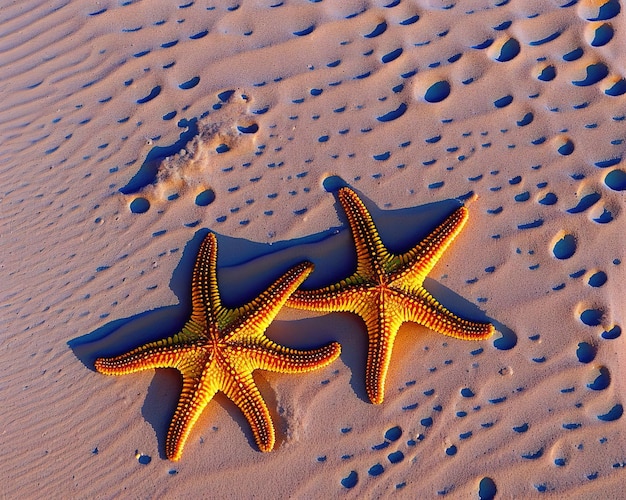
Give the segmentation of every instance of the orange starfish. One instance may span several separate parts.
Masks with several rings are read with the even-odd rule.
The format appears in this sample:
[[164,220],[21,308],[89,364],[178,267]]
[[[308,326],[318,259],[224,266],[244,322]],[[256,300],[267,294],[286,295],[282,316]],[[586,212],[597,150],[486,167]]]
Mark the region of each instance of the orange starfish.
[[468,209],[460,207],[418,244],[403,254],[392,254],[383,244],[370,214],[356,193],[348,187],[342,187],[338,193],[339,200],[347,216],[357,252],[357,267],[354,274],[332,285],[316,290],[297,290],[287,301],[287,306],[318,311],[341,311],[354,313],[362,317],[366,324],[368,336],[368,350],[366,370],[366,391],[373,404],[383,403],[385,382],[396,334],[403,322],[410,321],[427,327],[439,333],[465,340],[484,340],[494,332],[493,324],[470,321],[460,318],[441,305],[423,286],[424,279],[462,228],[468,218]]
[[209,233],[202,243],[194,268],[192,282],[192,315],[179,333],[165,339],[149,343],[114,358],[98,358],[95,362],[96,371],[109,375],[120,375],[155,368],[175,368],[181,372],[183,384],[181,395],[168,432],[165,445],[167,457],[174,461],[179,460],[192,428],[205,407],[217,392],[221,391],[241,409],[250,425],[256,442],[261,451],[271,451],[275,442],[275,432],[269,411],[253,379],[252,372],[257,369],[286,373],[306,372],[328,365],[340,355],[340,346],[336,342],[310,351],[296,350],[276,344],[265,336],[265,331],[287,299],[313,270],[313,264],[305,262],[290,269],[254,300],[238,308],[228,309],[222,305],[216,278],[217,242],[214,234]]

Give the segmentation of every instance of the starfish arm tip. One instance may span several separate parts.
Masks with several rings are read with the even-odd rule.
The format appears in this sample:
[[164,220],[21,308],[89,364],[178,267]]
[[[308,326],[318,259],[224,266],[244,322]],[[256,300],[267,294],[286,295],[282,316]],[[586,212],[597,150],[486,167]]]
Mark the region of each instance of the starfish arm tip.
[[104,358],[97,358],[94,363],[94,366],[95,370],[101,373],[103,373],[103,368]]
[[270,452],[273,450],[275,443],[275,431],[269,415],[260,417],[257,415],[252,415],[245,413],[245,415],[251,427],[255,441],[259,450],[265,453]]
[[467,331],[460,334],[451,334],[450,336],[459,338],[462,340],[479,341],[483,341],[488,339],[495,333],[495,329],[491,323],[478,323],[475,331]]
[[273,450],[275,443],[273,439],[271,442],[265,443],[257,443],[258,447],[261,452],[266,453],[270,452]]
[[[169,460],[174,462],[179,461],[182,456],[183,451],[187,437],[186,435],[182,436],[176,436],[176,437],[171,434],[171,426],[170,429],[170,433],[168,433],[166,440],[166,455]],[[170,424],[173,425],[174,421]]]
[[333,343],[329,344],[328,363],[329,364],[334,361],[340,356],[342,351],[341,349],[341,345],[337,342],[331,342]]
[[471,323],[471,327],[468,329],[467,338],[469,340],[475,340],[479,341],[488,339],[496,332],[495,328],[493,324],[489,322],[477,322],[475,323]]
[[312,262],[308,261],[302,261],[291,268],[283,277],[285,279],[289,282],[292,281],[297,285],[292,293],[289,294],[290,297],[310,275],[314,270],[315,266]]
[[492,323],[488,323],[489,326],[488,329],[487,333],[485,335],[485,339],[489,338],[490,337],[496,333],[496,329],[494,325]]
[[370,398],[371,403],[378,405],[382,404],[384,400],[384,396],[382,395],[371,395]]
[[302,261],[289,269],[281,276],[267,289],[255,299],[247,304],[238,308],[240,311],[257,310],[257,314],[261,311],[260,316],[266,315],[266,319],[273,319],[280,309],[294,294],[314,269],[314,264],[308,261]]
[[182,447],[180,450],[176,449],[166,452],[167,457],[170,461],[175,462],[179,461],[182,455]]
[[314,262],[313,264],[311,261],[305,260],[294,266],[294,269],[298,270],[297,271],[298,277],[301,272],[304,276],[303,282],[314,270],[315,268]]
[[442,329],[439,325],[431,325],[428,327],[441,334],[462,340],[477,341],[483,341],[488,339],[495,333],[495,329],[491,323],[471,323],[462,325],[462,329],[454,328],[447,329],[447,328]]
[[100,373],[106,375],[119,375],[125,373],[125,371],[121,369],[117,363],[114,362],[115,358],[110,358],[100,357],[95,360],[94,365],[95,370]]
[[319,349],[315,360],[311,362],[310,370],[325,367],[329,365],[333,362],[340,356],[341,352],[341,345],[337,342],[333,342]]
[[315,265],[313,262],[306,260],[301,263],[302,267],[303,265],[308,271],[309,269],[309,273],[313,271],[315,269]]
[[384,401],[384,392],[385,394],[384,380],[382,384],[373,382],[368,382],[366,379],[366,392],[371,403],[375,405],[381,405]]

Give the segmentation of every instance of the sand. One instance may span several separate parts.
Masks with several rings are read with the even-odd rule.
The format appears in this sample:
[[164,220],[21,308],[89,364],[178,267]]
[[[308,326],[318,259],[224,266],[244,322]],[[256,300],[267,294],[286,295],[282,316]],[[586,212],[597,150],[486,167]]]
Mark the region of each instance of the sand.
[[[80,2],[28,0],[0,7],[0,245],[1,375],[0,496],[51,498],[314,497],[487,498],[496,497],[621,497],[626,461],[624,426],[624,211],[626,131],[626,36],[622,1],[284,1],[123,1]],[[206,230],[219,234],[218,274],[226,300],[244,302],[298,259],[311,258],[318,266],[309,283],[340,278],[355,260],[344,214],[327,185],[338,178],[358,191],[370,209],[386,243],[399,249],[415,243],[437,224],[446,205],[460,199],[470,210],[469,223],[429,276],[426,286],[455,313],[487,317],[498,329],[492,340],[474,343],[447,338],[412,323],[398,332],[383,405],[371,405],[364,392],[365,332],[361,319],[348,313],[327,315],[284,309],[268,330],[268,336],[293,347],[312,347],[335,339],[342,344],[342,357],[325,369],[298,376],[257,371],[254,376],[271,410],[278,436],[275,451],[259,453],[241,412],[221,394],[209,404],[194,429],[179,463],[164,457],[164,438],[181,386],[176,371],[160,370],[110,378],[93,371],[93,360],[175,332],[188,314],[191,265]]]

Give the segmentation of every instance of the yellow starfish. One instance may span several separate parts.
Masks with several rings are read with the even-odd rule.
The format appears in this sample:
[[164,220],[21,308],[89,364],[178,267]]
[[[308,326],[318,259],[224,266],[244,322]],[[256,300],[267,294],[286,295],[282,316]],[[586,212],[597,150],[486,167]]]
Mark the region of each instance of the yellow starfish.
[[165,339],[149,343],[114,358],[98,358],[95,362],[96,371],[109,375],[120,375],[155,368],[175,368],[181,372],[183,384],[180,398],[168,431],[165,445],[167,457],[174,462],[179,459],[192,428],[205,407],[217,392],[221,391],[239,407],[250,424],[256,443],[261,451],[271,451],[275,442],[275,432],[269,411],[253,379],[252,373],[256,368],[285,373],[305,372],[328,365],[340,355],[340,346],[336,342],[310,351],[296,350],[276,344],[265,336],[265,331],[287,299],[313,270],[313,264],[305,262],[290,269],[254,300],[238,308],[228,309],[222,305],[216,278],[217,242],[214,234],[209,233],[202,243],[194,268],[192,282],[192,315],[179,333]]
[[341,311],[354,313],[362,317],[366,324],[368,336],[368,350],[366,370],[366,391],[373,404],[383,403],[385,382],[395,338],[398,330],[403,322],[410,321],[427,327],[439,333],[466,340],[484,340],[494,332],[493,324],[469,321],[458,317],[441,305],[423,286],[424,279],[462,228],[468,218],[468,209],[460,207],[418,244],[403,254],[391,254],[383,244],[370,214],[356,193],[348,187],[342,187],[338,193],[339,200],[347,216],[357,252],[357,267],[354,274],[332,285],[316,290],[297,290],[287,301],[287,306],[318,311]]

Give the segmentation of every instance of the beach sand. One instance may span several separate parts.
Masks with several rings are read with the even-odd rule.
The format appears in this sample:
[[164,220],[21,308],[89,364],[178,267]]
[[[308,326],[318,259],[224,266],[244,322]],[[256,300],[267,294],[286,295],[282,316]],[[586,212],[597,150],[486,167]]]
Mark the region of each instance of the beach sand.
[[[0,246],[1,375],[0,497],[5,498],[359,497],[459,498],[522,497],[621,498],[626,475],[624,304],[624,211],[626,132],[626,36],[623,2],[616,1],[261,1],[26,1],[0,7]],[[405,323],[397,336],[382,406],[369,403],[364,382],[367,341],[363,320],[349,313],[323,314],[284,308],[266,332],[270,338],[295,348],[315,347],[334,340],[342,343],[342,356],[328,367],[302,375],[254,372],[278,432],[274,452],[259,452],[243,414],[221,393],[209,404],[195,426],[179,463],[166,460],[163,441],[180,392],[180,377],[175,370],[151,370],[119,378],[96,373],[93,361],[175,333],[189,314],[191,271],[202,237],[209,230],[218,235],[218,277],[224,300],[235,305],[251,298],[298,260],[312,259],[317,268],[307,283],[317,285],[347,276],[356,259],[345,216],[329,184],[336,181],[353,187],[367,204],[386,244],[400,252],[424,237],[458,199],[469,209],[469,222],[427,278],[426,287],[457,315],[491,320],[498,332],[487,341],[469,342],[443,336],[416,324]]]

